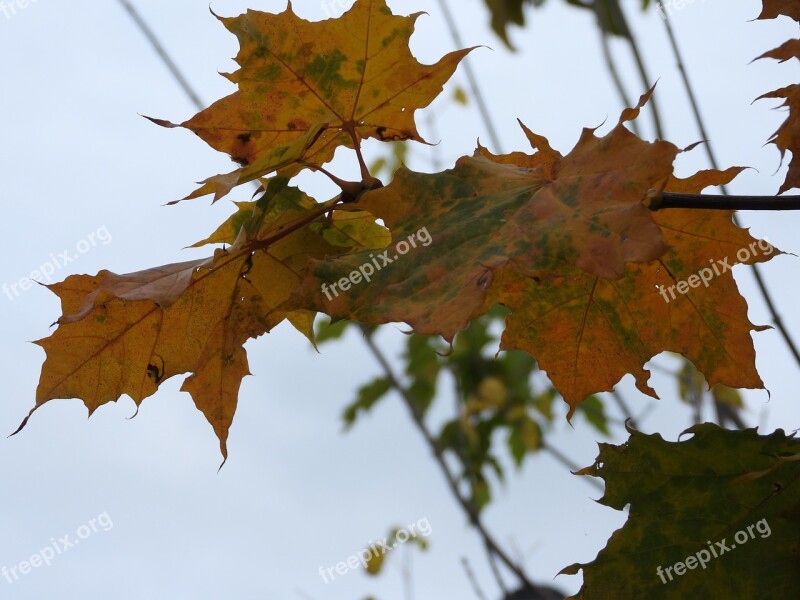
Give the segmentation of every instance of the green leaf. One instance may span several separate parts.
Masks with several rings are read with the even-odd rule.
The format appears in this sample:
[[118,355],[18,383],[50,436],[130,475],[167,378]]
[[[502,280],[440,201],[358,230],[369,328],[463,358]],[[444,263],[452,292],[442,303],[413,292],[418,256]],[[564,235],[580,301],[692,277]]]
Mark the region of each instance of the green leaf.
[[729,431],[712,424],[701,424],[686,430],[693,437],[681,442],[666,442],[658,434],[648,435],[633,430],[627,443],[618,447],[603,443],[596,463],[579,473],[604,478],[607,490],[600,502],[620,511],[630,504],[629,518],[624,527],[613,534],[608,543],[592,563],[568,566],[562,573],[575,574],[583,568],[584,584],[576,598],[586,599],[633,598],[637,599],[720,598],[770,600],[800,598],[800,441],[780,430],[768,436],[758,435],[757,430]]
[[389,142],[390,148],[388,155],[382,155],[369,165],[370,174],[375,177],[379,177],[385,175],[386,179],[390,181],[393,177],[396,171],[407,162],[407,157],[409,153],[409,144],[405,141],[399,141],[397,142]]
[[[630,39],[631,34],[622,10],[619,0],[566,0],[567,4],[583,9],[589,10],[595,13],[597,24],[603,34],[622,37]],[[525,4],[538,7],[544,4],[545,0],[484,0],[491,13],[491,27],[504,42],[509,49],[515,50],[508,38],[508,29],[510,25],[525,26],[524,8]],[[643,10],[648,8],[651,0],[642,0],[641,5]]]
[[455,90],[453,96],[454,100],[459,104],[466,107],[469,103],[469,99],[466,91],[462,87],[458,86]]
[[517,466],[521,466],[526,454],[530,452],[535,452],[541,449],[542,445],[542,434],[541,429],[537,422],[526,415],[511,427],[508,439],[509,448]]
[[424,416],[436,394],[440,366],[436,351],[437,338],[413,335],[409,336],[405,356],[407,362],[406,373],[412,380],[408,388],[409,394],[415,405]]
[[470,502],[479,512],[491,502],[491,490],[488,483],[485,478],[479,476],[472,482],[471,489],[471,495]]
[[326,342],[340,339],[344,334],[348,326],[353,323],[349,321],[339,321],[334,323],[329,319],[324,319],[318,324],[316,331],[316,341],[318,345]]
[[539,413],[543,415],[548,422],[552,422],[554,418],[554,403],[558,396],[556,390],[550,387],[534,397],[532,403],[534,407]]
[[386,228],[376,223],[374,218],[370,213],[362,211],[347,211],[345,212],[336,212],[321,229],[323,237],[332,245],[347,248],[354,248],[360,250],[376,250],[386,247],[391,241],[391,235]]
[[[397,549],[405,545],[415,545],[422,551],[427,551],[429,544],[425,537],[420,537],[414,532],[411,533],[403,527],[396,527],[391,529],[385,543],[392,550]],[[366,573],[371,576],[378,576],[383,569],[388,552],[384,552],[382,548],[377,548],[377,552],[373,551],[367,561]],[[402,531],[405,533],[404,540],[399,540],[398,535]],[[372,549],[376,546],[370,542]]]
[[716,402],[718,402],[729,405],[735,408],[743,408],[744,404],[739,390],[719,384],[712,389],[712,394]]
[[509,49],[514,49],[508,38],[508,27],[512,24],[523,26],[525,22],[523,10],[523,5],[530,2],[532,0],[484,0],[491,13],[491,25],[496,34],[500,37]]
[[604,405],[598,396],[591,396],[577,407],[577,412],[583,414],[587,421],[598,431],[606,435],[610,435],[610,431],[608,427],[608,421],[604,411]]
[[683,359],[683,365],[679,372],[678,380],[679,382],[679,393],[682,400],[691,405],[698,404],[704,395],[708,386],[702,374],[689,360]]
[[369,412],[374,406],[393,386],[387,377],[380,377],[361,387],[358,391],[358,399],[344,410],[343,418],[346,428],[351,428],[361,413]]

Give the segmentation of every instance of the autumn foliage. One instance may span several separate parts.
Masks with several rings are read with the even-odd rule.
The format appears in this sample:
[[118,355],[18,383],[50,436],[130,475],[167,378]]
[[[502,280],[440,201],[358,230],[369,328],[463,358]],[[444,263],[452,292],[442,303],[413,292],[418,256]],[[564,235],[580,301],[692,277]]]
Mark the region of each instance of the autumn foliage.
[[[226,75],[240,89],[182,124],[242,166],[229,174],[210,177],[189,199],[212,192],[217,200],[242,183],[259,179],[263,192],[257,201],[246,204],[206,242],[228,244],[207,259],[164,266],[126,275],[103,271],[94,276],[77,275],[49,287],[61,298],[63,314],[56,333],[39,343],[48,352],[37,394],[37,407],[54,398],[81,397],[91,412],[126,393],[139,404],[170,377],[191,372],[183,386],[218,433],[223,453],[242,378],[250,373],[243,344],[287,319],[312,341],[315,312],[372,324],[407,322],[419,333],[443,335],[448,340],[496,303],[511,308],[501,348],[526,350],[537,358],[572,409],[591,393],[610,390],[627,372],[636,375],[639,389],[653,396],[643,364],[664,350],[679,352],[696,363],[709,382],[740,388],[761,388],[744,302],[729,271],[685,303],[666,304],[657,291],[689,276],[710,260],[726,258],[755,240],[731,222],[731,213],[682,209],[655,213],[646,206],[654,190],[695,192],[730,181],[739,170],[701,173],[685,182],[673,178],[673,163],[680,150],[669,142],[643,142],[625,127],[648,99],[652,90],[603,138],[587,128],[574,150],[564,156],[523,126],[534,152],[494,156],[482,147],[447,172],[429,175],[404,170],[385,188],[364,170],[364,181],[344,185],[341,196],[320,204],[286,181],[302,169],[320,169],[341,145],[359,150],[362,139],[423,141],[414,126],[414,111],[432,102],[468,50],[452,53],[431,67],[416,62],[407,47],[416,17],[393,16],[382,0],[360,1],[340,19],[309,23],[288,10],[277,15],[253,11],[220,21],[240,39],[239,71]],[[372,284],[330,300],[320,290],[370,260],[370,255],[424,226],[435,242],[415,250],[414,258],[378,271]],[[775,137],[782,151],[791,149],[793,118]]]
[[[238,71],[225,75],[239,89],[179,125],[153,118],[159,125],[188,128],[216,150],[229,154],[237,169],[207,178],[187,199],[212,195],[215,202],[248,181],[260,185],[257,200],[237,202],[237,212],[199,245],[218,245],[207,258],[120,275],[105,270],[95,275],[75,275],[48,287],[61,299],[62,313],[55,333],[37,343],[47,351],[33,411],[55,398],[80,398],[91,411],[126,394],[138,405],[170,377],[188,374],[182,385],[213,427],[224,455],[242,378],[250,374],[244,344],[287,320],[313,344],[317,313],[370,325],[404,322],[417,334],[442,336],[449,343],[474,320],[500,305],[508,310],[500,350],[524,350],[534,357],[573,412],[591,394],[612,390],[624,375],[632,374],[640,391],[655,397],[645,364],[664,350],[681,354],[697,366],[710,385],[761,389],[751,332],[765,329],[749,322],[746,305],[728,268],[707,285],[668,303],[660,292],[718,261],[738,264],[737,251],[760,242],[732,221],[732,211],[685,209],[658,210],[658,198],[666,192],[695,193],[730,182],[742,168],[703,171],[683,180],[673,175],[674,160],[684,150],[665,140],[643,141],[628,128],[655,91],[648,89],[607,134],[584,128],[577,145],[564,155],[521,123],[528,149],[498,156],[481,147],[446,171],[427,175],[402,168],[387,186],[370,174],[360,153],[363,140],[424,142],[415,126],[415,113],[435,100],[470,49],[450,53],[433,65],[420,64],[408,49],[416,18],[393,15],[383,0],[359,0],[342,18],[308,23],[288,9],[278,15],[252,11],[237,17],[217,17],[239,39]],[[361,181],[347,183],[330,174],[342,193],[331,199],[312,199],[289,181],[302,170],[322,171],[339,147],[350,148],[361,169]],[[782,153],[793,154],[782,191],[799,186],[800,87],[793,85],[761,96],[784,99],[790,115],[772,139]],[[322,287],[340,281],[384,255],[389,260],[366,281],[332,297]],[[765,1],[761,19],[785,15],[800,21],[800,1]],[[432,241],[399,260],[395,245],[425,227]],[[800,57],[800,40],[793,40],[761,57],[784,61]],[[618,493],[609,486],[616,508],[632,502],[632,518],[642,492],[629,487]],[[583,597],[593,597],[592,586],[611,586],[615,571],[587,576]],[[718,445],[729,439],[719,432],[699,429],[699,439]],[[756,504],[763,490],[751,486],[742,498]],[[745,264],[770,260],[775,254],[751,253]],[[598,473],[627,468],[621,459]],[[797,589],[796,577],[782,582]],[[793,443],[779,440],[797,456]]]

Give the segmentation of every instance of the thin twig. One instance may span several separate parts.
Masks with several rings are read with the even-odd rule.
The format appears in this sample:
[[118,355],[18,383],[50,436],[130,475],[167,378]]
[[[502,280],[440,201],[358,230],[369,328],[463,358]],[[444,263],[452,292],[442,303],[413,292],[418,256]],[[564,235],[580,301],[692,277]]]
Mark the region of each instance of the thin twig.
[[734,406],[733,406],[714,398],[712,400],[717,417],[717,423],[722,427],[726,427],[728,423],[732,424],[735,428],[742,430],[747,428],[747,426]]
[[598,408],[592,405],[586,404],[582,404],[580,408],[583,413],[591,414],[604,419],[606,422],[614,424],[620,426],[624,426],[626,420],[624,419],[615,418],[606,416],[603,411],[602,408]]
[[[490,139],[494,147],[495,152],[502,153],[502,147],[497,130],[494,124],[483,95],[482,91],[468,58],[462,63],[470,86],[471,92],[475,100]],[[444,17],[452,38],[457,49],[461,49],[465,47],[456,23],[448,5],[446,0],[438,0],[439,5]]]
[[[573,462],[568,457],[552,446],[543,441],[542,444],[542,449],[548,452],[559,462],[568,468],[571,472],[575,473],[581,470],[581,467]],[[593,478],[588,478],[584,481],[602,491],[604,490],[604,485],[595,479]]]
[[[644,89],[649,89],[654,83],[647,72],[642,55],[635,37],[626,17],[621,3],[620,2],[618,15],[621,20],[620,24],[627,33],[625,38],[629,45]],[[660,116],[660,112],[657,99],[653,96],[650,101],[650,104],[656,137],[661,140],[665,139]],[[599,6],[598,0],[595,0],[595,7]]]
[[384,372],[393,389],[400,395],[409,411],[414,423],[428,444],[440,468],[453,495],[468,517],[471,524],[481,536],[488,550],[495,555],[513,572],[524,586],[533,589],[537,589],[524,572],[502,549],[486,529],[478,512],[473,504],[462,495],[456,478],[451,471],[444,457],[442,450],[424,422],[423,416],[411,397],[410,393],[400,381],[383,353],[374,342],[369,331],[362,326],[365,342]]
[[654,411],[656,407],[656,403],[648,403],[636,417],[637,424],[641,427],[649,415]]
[[[669,17],[668,13],[663,4],[662,0],[657,0],[658,7],[663,21],[673,54],[674,54],[679,72],[690,103],[695,122],[701,135],[701,139],[705,141],[703,145],[708,156],[711,165],[714,169],[719,170],[718,162],[714,153],[712,144],[701,115],[697,98],[689,79],[688,75]],[[719,186],[724,195],[728,195],[726,185]]]
[[496,563],[496,556],[492,551],[487,544],[488,561],[492,572],[504,598],[508,595],[508,589],[505,584],[500,573]]
[[[599,32],[604,59],[608,70],[610,74],[615,88],[618,94],[623,107],[629,107],[633,106],[625,88],[615,62],[609,43],[609,37],[601,27]],[[630,122],[632,130],[638,137],[642,137],[637,119]]]
[[648,368],[654,371],[660,372],[664,374],[674,378],[679,377],[679,372],[675,371],[663,366],[656,363],[651,363]]
[[314,221],[320,217],[333,210],[340,210],[348,211],[349,207],[342,207],[334,205],[322,205],[312,210],[306,215],[290,224],[283,225],[277,228],[275,234],[263,239],[258,239],[251,241],[247,247],[247,251],[266,249],[273,245],[277,242]]
[[413,600],[413,586],[411,570],[412,553],[407,548],[403,550],[402,559],[402,569],[403,591],[405,600]]
[[[629,42],[637,67],[643,85],[648,86],[652,86],[654,82],[650,79],[642,61],[643,61],[636,42],[633,38],[629,38]],[[661,140],[665,139],[661,122],[659,106],[658,101],[654,94],[649,101],[657,139]]]
[[779,314],[760,272],[757,265],[753,264],[753,271],[756,281],[769,310],[774,324],[781,334],[787,346],[798,364],[800,366],[800,351],[790,335],[780,315]]
[[637,429],[637,424],[635,419],[623,396],[617,390],[613,390],[610,394],[615,401],[625,417],[627,422],[629,423],[632,428]]
[[188,98],[198,110],[202,110],[204,106],[201,100],[176,64],[167,52],[154,32],[147,24],[133,5],[126,0],[118,0],[121,5],[125,9],[149,42],[176,81],[180,86]]
[[474,573],[466,557],[462,557],[462,564],[466,573],[468,581],[470,582],[477,597],[481,600],[488,600],[479,585],[476,578]]

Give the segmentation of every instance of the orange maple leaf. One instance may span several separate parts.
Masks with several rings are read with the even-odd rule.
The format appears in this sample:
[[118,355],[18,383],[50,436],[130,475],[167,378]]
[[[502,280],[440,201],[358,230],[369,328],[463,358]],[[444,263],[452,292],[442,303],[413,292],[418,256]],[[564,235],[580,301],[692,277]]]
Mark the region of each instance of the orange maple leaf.
[[[744,302],[727,267],[718,269],[713,285],[695,290],[695,273],[722,260],[728,265],[766,261],[774,250],[737,261],[736,252],[758,242],[731,222],[731,212],[682,209],[653,213],[643,206],[650,189],[689,193],[730,181],[741,169],[701,173],[684,182],[671,176],[678,148],[666,142],[645,143],[624,127],[649,97],[646,93],[638,107],[624,112],[619,124],[606,136],[598,138],[593,130],[585,130],[574,150],[564,157],[552,149],[544,138],[525,130],[536,153],[493,156],[481,148],[477,157],[461,159],[453,170],[429,176],[401,170],[389,187],[365,193],[358,206],[381,218],[392,231],[395,244],[381,254],[363,252],[311,263],[302,286],[284,307],[306,306],[333,316],[373,324],[407,322],[420,334],[439,334],[450,340],[473,319],[500,303],[511,309],[501,349],[523,348],[538,359],[572,409],[589,394],[609,390],[627,373],[633,374],[641,391],[653,395],[643,364],[662,351],[675,351],[691,359],[712,384],[757,388],[763,385],[755,369],[751,330]],[[396,248],[423,226],[431,242],[400,256]],[[693,293],[664,299],[662,293],[689,277]],[[370,282],[348,292],[354,276],[373,263]]]
[[[781,194],[789,189],[800,187],[800,85],[794,84],[762,95],[757,99],[780,98],[785,100],[781,106],[789,109],[789,115],[782,125],[773,135],[769,141],[777,146],[783,160],[787,151],[793,153],[786,178],[779,190]],[[770,58],[783,62],[793,58],[800,59],[800,39],[794,39],[786,42],[779,47],[761,55],[757,59]],[[792,2],[772,3],[770,11],[782,10],[781,14],[786,14],[800,21],[800,1],[796,0]],[[767,4],[765,1],[765,13]]]
[[[283,187],[270,199],[273,210],[254,215],[254,228],[250,237],[245,226],[236,244],[227,249],[218,249],[211,258],[169,265],[122,276],[103,270],[95,276],[75,275],[48,287],[61,298],[63,316],[58,321],[58,329],[49,337],[37,342],[47,353],[32,413],[52,398],[81,398],[91,413],[104,404],[127,394],[138,405],[170,377],[191,373],[183,385],[218,435],[222,455],[227,456],[226,438],[236,409],[240,382],[249,372],[244,343],[265,333],[286,319],[313,341],[313,312],[301,309],[290,312],[279,308],[301,279],[310,256],[323,257],[342,249],[328,242],[315,221],[322,209],[296,188]],[[30,415],[22,423],[18,431],[26,425]]]
[[384,141],[411,140],[425,142],[415,127],[414,111],[431,103],[471,48],[450,53],[431,66],[420,64],[411,53],[408,45],[419,13],[406,17],[393,15],[383,0],[357,0],[351,9],[340,18],[311,23],[294,15],[291,4],[279,15],[250,10],[235,18],[217,17],[238,39],[241,47],[236,59],[241,69],[225,76],[239,87],[238,91],[220,100],[180,125],[154,119],[160,125],[189,128],[215,149],[229,154],[242,168],[231,173],[208,178],[188,199],[214,193],[218,200],[234,187],[281,169],[297,168],[305,164],[321,165],[331,160],[337,147],[358,145],[361,140],[372,138]]
[[800,22],[800,1],[796,0],[763,0],[763,7],[758,19],[772,19],[783,15],[794,19]]

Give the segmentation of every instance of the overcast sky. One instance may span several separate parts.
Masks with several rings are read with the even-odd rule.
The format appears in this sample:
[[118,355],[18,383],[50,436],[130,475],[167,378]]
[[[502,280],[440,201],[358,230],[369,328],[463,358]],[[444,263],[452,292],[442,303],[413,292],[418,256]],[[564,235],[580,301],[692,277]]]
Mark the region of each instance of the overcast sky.
[[[381,600],[402,599],[402,562],[410,559],[415,599],[474,598],[460,562],[465,555],[490,598],[499,597],[477,537],[468,527],[398,398],[391,397],[344,436],[339,415],[358,387],[379,371],[355,333],[316,354],[292,328],[283,326],[247,347],[253,376],[245,380],[229,441],[230,458],[219,474],[218,444],[210,427],[174,378],[136,412],[130,398],[102,407],[89,421],[79,400],[52,402],[38,412],[23,433],[0,444],[5,472],[0,515],[0,566],[13,567],[48,547],[62,551],[10,584],[0,576],[0,598],[41,600],[46,597],[280,600],[355,600],[372,594]],[[210,233],[232,210],[232,202],[162,205],[193,190],[193,181],[229,170],[230,162],[187,132],[156,127],[139,114],[181,121],[195,112],[117,1],[31,2],[0,1],[0,193],[4,219],[0,284],[14,285],[44,264],[55,265],[53,279],[106,268],[121,273],[200,256],[183,248]],[[582,127],[616,123],[621,106],[608,77],[591,17],[556,0],[529,14],[530,26],[511,35],[519,53],[509,53],[491,32],[482,1],[450,1],[466,45],[486,45],[470,55],[507,151],[526,148],[517,117],[565,153],[576,143]],[[753,166],[731,185],[733,193],[774,194],[783,178],[777,149],[764,143],[783,119],[774,102],[750,102],[760,94],[798,80],[797,64],[750,60],[796,34],[791,22],[749,22],[759,13],[759,1],[696,0],[673,12],[673,19],[721,164]],[[566,564],[591,560],[625,516],[593,502],[599,492],[544,455],[533,458],[499,490],[485,517],[490,527],[537,581],[550,582]],[[1,431],[12,432],[31,408],[44,352],[29,342],[46,336],[60,311],[56,297],[38,285],[0,296]],[[137,0],[136,4],[206,102],[229,94],[233,87],[216,72],[233,70],[237,43],[200,2]],[[775,331],[755,334],[759,370],[771,393],[748,391],[746,419],[766,431],[799,429],[798,370]],[[699,140],[661,22],[655,12],[640,16],[634,1],[625,2],[640,38],[670,140],[683,147]],[[426,170],[435,158],[446,167],[489,137],[473,106],[460,107],[450,100],[456,85],[467,87],[461,68],[441,99],[419,117],[421,131],[440,146],[414,148],[409,164]],[[428,519],[430,551],[401,548],[378,580],[353,571],[325,585],[317,570],[344,560],[390,529]],[[641,428],[673,439],[688,423],[689,411],[676,400],[674,382],[657,374],[651,382],[664,399],[656,404],[638,395],[627,377],[619,387],[638,412],[649,404],[657,405]],[[400,14],[424,10],[411,49],[428,64],[454,48],[436,2],[411,0],[389,3]],[[789,329],[799,338],[797,259],[783,255],[762,268]],[[746,213],[742,221],[784,251],[799,253],[797,214]],[[598,435],[577,418],[574,429],[559,421],[551,442],[581,466],[594,460]],[[754,323],[767,323],[769,317],[747,269],[735,269]],[[219,15],[237,15],[246,8],[282,11],[285,2],[266,0],[216,0],[212,7]],[[612,46],[632,98],[644,91],[623,43]],[[679,174],[708,167],[702,148],[679,157]],[[296,0],[295,11],[309,20],[326,16],[318,0]],[[391,355],[400,348],[402,327],[389,326],[378,340]],[[321,200],[334,192],[321,178],[307,177],[301,185]],[[581,577],[557,577],[554,584],[576,592]],[[446,417],[446,392],[431,423]],[[644,135],[653,136],[648,111],[641,118]],[[338,15],[351,2],[331,3]],[[81,543],[64,549],[63,536]]]

